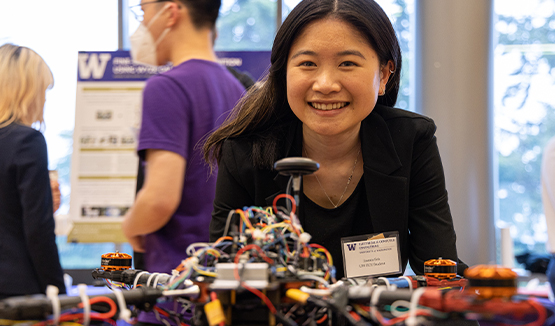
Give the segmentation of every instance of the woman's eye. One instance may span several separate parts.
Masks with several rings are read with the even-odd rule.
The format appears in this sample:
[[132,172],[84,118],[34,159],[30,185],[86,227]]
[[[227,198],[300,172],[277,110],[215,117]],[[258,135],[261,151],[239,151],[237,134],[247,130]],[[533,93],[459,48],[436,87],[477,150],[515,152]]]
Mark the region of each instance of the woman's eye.
[[306,62],[302,62],[299,66],[310,67],[316,66],[315,65],[314,63],[309,61],[304,61]]
[[349,61],[344,61],[346,62],[343,62],[339,65],[342,67],[349,67],[356,66],[358,65],[353,62]]

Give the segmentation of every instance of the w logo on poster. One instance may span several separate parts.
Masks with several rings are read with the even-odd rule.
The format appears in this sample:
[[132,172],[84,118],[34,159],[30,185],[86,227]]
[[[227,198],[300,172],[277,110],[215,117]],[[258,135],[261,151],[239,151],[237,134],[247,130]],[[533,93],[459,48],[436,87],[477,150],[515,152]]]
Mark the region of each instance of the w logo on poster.
[[83,80],[90,79],[92,74],[92,79],[102,79],[104,75],[106,68],[107,64],[111,59],[111,54],[107,53],[79,53],[78,58],[78,65],[79,77]]
[[352,251],[356,249],[356,243],[352,243],[354,244],[347,244],[347,246],[350,252],[351,251]]

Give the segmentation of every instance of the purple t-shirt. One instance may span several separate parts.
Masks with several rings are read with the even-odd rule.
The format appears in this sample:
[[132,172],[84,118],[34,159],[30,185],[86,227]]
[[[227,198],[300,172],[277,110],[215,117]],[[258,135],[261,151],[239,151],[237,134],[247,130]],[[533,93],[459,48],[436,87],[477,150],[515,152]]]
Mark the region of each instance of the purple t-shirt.
[[[245,91],[239,81],[222,66],[215,62],[193,59],[182,63],[169,71],[152,77],[148,80],[143,92],[143,106],[142,121],[138,146],[139,154],[143,160],[146,149],[159,149],[174,152],[185,158],[186,165],[181,202],[168,223],[158,231],[145,236],[145,269],[151,273],[158,272],[170,273],[183,259],[187,258],[186,249],[192,243],[209,241],[209,226],[215,193],[216,173],[210,176],[209,168],[203,160],[201,150],[198,145],[200,140],[220,125]],[[139,320],[143,322],[160,323],[153,313],[142,313]],[[162,304],[163,308],[174,310],[174,302]],[[166,319],[172,325],[175,321]]]
[[138,147],[139,154],[143,157],[145,149],[159,149],[174,152],[186,159],[186,170],[181,201],[176,211],[168,223],[161,229],[145,237],[145,266],[148,271],[170,273],[183,259],[187,258],[186,249],[191,243],[209,241],[209,226],[215,192],[216,174],[210,176],[208,166],[203,160],[199,141],[222,123],[244,92],[243,86],[228,72],[226,68],[215,62],[193,59],[182,63],[169,71],[152,77],[148,80],[143,93],[143,112]]

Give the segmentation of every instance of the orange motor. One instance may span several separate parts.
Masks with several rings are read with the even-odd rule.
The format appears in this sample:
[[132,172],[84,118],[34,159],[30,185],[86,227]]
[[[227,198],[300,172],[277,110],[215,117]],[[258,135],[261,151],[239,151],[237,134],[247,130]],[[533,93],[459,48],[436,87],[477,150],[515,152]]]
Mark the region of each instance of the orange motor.
[[497,265],[478,265],[467,269],[465,272],[465,276],[469,282],[469,286],[467,287],[467,291],[477,294],[480,299],[501,298],[509,298],[516,294],[517,294],[517,274],[509,268],[502,267]]
[[457,263],[449,259],[444,259],[441,258],[429,260],[424,263],[424,272],[425,276],[432,277],[439,279],[449,279],[457,277]]
[[101,256],[101,268],[106,271],[117,271],[130,269],[132,264],[132,256],[128,254],[124,253],[120,253],[117,251],[114,253],[107,253]]

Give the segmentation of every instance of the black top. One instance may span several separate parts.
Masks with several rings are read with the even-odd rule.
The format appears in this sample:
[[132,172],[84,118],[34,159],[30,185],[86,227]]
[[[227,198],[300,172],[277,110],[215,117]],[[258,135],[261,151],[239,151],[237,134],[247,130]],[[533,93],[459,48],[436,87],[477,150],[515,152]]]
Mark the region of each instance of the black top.
[[329,209],[319,206],[303,194],[299,208],[302,213],[300,215],[300,221],[304,231],[308,233],[312,236],[310,243],[315,243],[321,245],[327,249],[331,254],[336,271],[336,277],[338,280],[344,277],[344,266],[341,247],[341,238],[344,237],[368,234],[373,232],[368,206],[365,200],[366,196],[365,186],[363,182],[359,182],[354,191],[341,205],[336,208]]
[[45,139],[40,132],[29,127],[13,123],[0,129],[0,298],[19,295],[45,293],[46,286],[50,284],[58,287],[61,293],[65,293],[62,270],[55,240],[52,196],[47,164],[47,151]]
[[[434,134],[436,127],[432,119],[415,113],[376,104],[371,114],[362,121],[360,135],[364,174],[360,182],[364,183],[370,218],[374,233],[398,231],[403,273],[409,260],[415,274],[423,274],[424,261],[441,257],[459,262],[457,274],[462,275],[467,266],[457,259],[456,238],[449,206],[442,164]],[[214,241],[223,234],[227,216],[230,210],[248,206],[271,206],[274,197],[285,192],[289,178],[278,174],[276,170],[255,168],[251,160],[252,140],[246,135],[224,141],[219,166],[215,201],[210,228],[210,240]],[[302,157],[302,122],[294,120],[278,148],[279,157]]]

